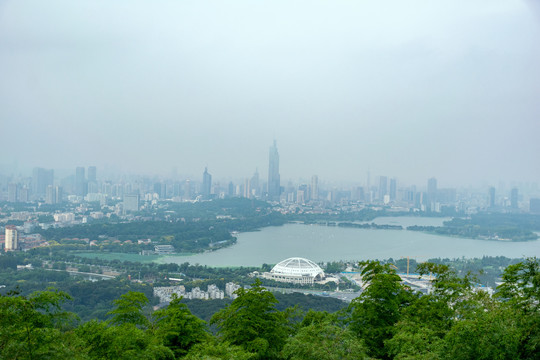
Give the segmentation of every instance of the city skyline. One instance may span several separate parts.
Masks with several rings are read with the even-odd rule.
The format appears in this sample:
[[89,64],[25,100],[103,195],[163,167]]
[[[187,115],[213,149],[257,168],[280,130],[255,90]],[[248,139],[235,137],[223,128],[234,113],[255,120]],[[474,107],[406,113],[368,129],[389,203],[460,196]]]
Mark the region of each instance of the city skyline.
[[0,161],[3,173],[26,172],[35,167],[69,169],[89,163],[106,172],[168,175],[175,166],[181,174],[200,177],[202,165],[207,165],[216,178],[250,174],[258,167],[266,178],[267,146],[274,138],[279,141],[281,182],[317,174],[321,180],[354,182],[364,178],[367,171],[416,183],[433,176],[455,186],[487,182],[536,181],[540,179],[538,130],[540,81],[540,12],[533,1],[436,3],[418,0],[412,5],[398,1],[361,3],[312,1],[255,3],[238,0],[233,7],[214,1],[190,4],[167,1],[148,2],[140,1],[123,1],[109,2],[52,0],[45,5],[38,1],[4,1],[0,29],[0,117],[5,134],[4,147],[14,150]]

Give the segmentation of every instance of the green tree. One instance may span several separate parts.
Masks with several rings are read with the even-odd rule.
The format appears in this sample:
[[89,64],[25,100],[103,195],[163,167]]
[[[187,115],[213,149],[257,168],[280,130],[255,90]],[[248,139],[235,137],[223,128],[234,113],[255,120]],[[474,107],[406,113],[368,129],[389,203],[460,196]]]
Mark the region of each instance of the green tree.
[[346,360],[367,359],[366,349],[361,340],[358,339],[354,333],[347,329],[336,325],[329,320],[321,321],[317,321],[315,317],[311,324],[301,328],[295,336],[289,338],[282,352],[287,359],[296,360],[309,360],[313,359],[322,360]]
[[117,326],[108,326],[106,323],[93,320],[80,326],[77,330],[77,334],[85,343],[88,352],[92,359],[145,360],[172,360],[175,358],[173,352],[168,348],[161,344],[160,340],[150,332],[137,328],[135,324],[131,323],[124,323]]
[[63,302],[71,298],[64,292],[50,290],[32,293],[29,297],[20,296],[13,293],[7,296],[0,296],[0,359],[82,359],[86,358],[85,353],[82,348],[82,344],[70,329],[71,320],[75,320],[73,314],[62,311],[61,307]]
[[241,347],[236,345],[232,345],[227,342],[218,342],[215,338],[210,338],[203,343],[199,343],[193,346],[188,354],[182,359],[189,360],[250,360],[256,358],[256,354],[248,352]]
[[173,298],[169,305],[165,308],[154,312],[153,316],[155,320],[154,324],[156,336],[163,341],[163,344],[172,350],[177,358],[186,355],[190,348],[194,345],[203,341],[209,337],[209,335],[206,330],[206,323],[193,315],[188,308],[186,304],[182,303],[180,298],[173,294]]
[[377,261],[366,261],[358,263],[362,270],[362,279],[367,285],[365,291],[357,298],[352,301],[349,307],[350,317],[348,321],[351,330],[365,341],[370,356],[380,358],[389,358],[387,351],[384,346],[384,342],[392,337],[395,329],[394,325],[400,320],[401,310],[414,299],[412,292],[403,286],[399,277],[389,264],[381,264]]
[[113,316],[108,322],[113,325],[132,324],[143,328],[147,328],[149,324],[147,317],[143,314],[144,307],[150,302],[144,293],[129,291],[128,293],[121,295],[120,299],[113,300],[116,308],[107,314]]
[[222,339],[232,344],[241,346],[246,350],[257,354],[259,358],[273,359],[278,357],[281,350],[290,331],[288,324],[288,313],[275,310],[275,306],[277,302],[273,294],[261,286],[261,282],[258,278],[249,289],[240,289],[236,291],[237,297],[230,305],[216,313],[211,319],[211,324],[215,324]]

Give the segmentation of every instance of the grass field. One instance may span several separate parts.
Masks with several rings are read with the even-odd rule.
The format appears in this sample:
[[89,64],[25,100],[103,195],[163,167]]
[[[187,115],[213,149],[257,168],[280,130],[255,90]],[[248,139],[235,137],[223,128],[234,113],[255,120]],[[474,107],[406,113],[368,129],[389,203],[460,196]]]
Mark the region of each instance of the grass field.
[[107,260],[116,260],[125,261],[146,263],[147,262],[152,262],[159,259],[162,255],[143,255],[127,253],[120,253],[98,252],[74,252],[73,254],[80,257],[89,258],[94,259],[92,258],[97,258]]

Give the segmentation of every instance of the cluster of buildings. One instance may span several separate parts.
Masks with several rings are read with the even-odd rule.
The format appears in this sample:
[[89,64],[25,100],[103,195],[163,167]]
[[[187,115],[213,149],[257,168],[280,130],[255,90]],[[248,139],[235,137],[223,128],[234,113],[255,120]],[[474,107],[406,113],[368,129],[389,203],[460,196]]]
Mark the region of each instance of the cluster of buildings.
[[207,200],[215,198],[238,197],[253,198],[274,202],[284,207],[291,206],[305,208],[326,209],[338,206],[377,205],[395,208],[401,211],[415,209],[421,211],[441,212],[448,208],[470,213],[481,210],[500,211],[515,211],[540,213],[540,189],[536,183],[517,184],[507,187],[501,183],[497,188],[486,186],[478,190],[450,188],[440,188],[436,178],[429,178],[425,186],[404,185],[397,178],[381,175],[372,180],[369,171],[363,184],[346,187],[333,186],[326,183],[321,184],[317,175],[311,176],[310,180],[295,184],[289,181],[283,182],[280,175],[280,158],[276,142],[269,147],[268,170],[268,178],[263,180],[257,170],[252,176],[239,181],[220,182],[214,181],[209,169],[205,168],[200,179],[170,179],[166,180],[147,177],[137,177],[125,178],[120,181],[98,180],[96,166],[77,167],[72,175],[61,179],[55,178],[53,169],[35,168],[30,178],[0,178],[0,199],[13,203],[24,203],[36,201],[52,205],[65,203],[98,202],[105,206],[113,200],[114,205],[113,212],[120,216],[136,212],[150,205],[158,204],[161,200],[176,201],[188,201]]
[[170,302],[172,299],[172,295],[175,294],[179,297],[182,297],[186,299],[200,299],[204,300],[217,299],[222,299],[226,296],[234,300],[237,296],[233,293],[242,286],[230,282],[225,285],[225,291],[221,290],[214,284],[208,286],[206,291],[201,290],[198,286],[186,292],[185,286],[182,285],[165,287],[154,287],[153,295],[158,297],[162,303]]

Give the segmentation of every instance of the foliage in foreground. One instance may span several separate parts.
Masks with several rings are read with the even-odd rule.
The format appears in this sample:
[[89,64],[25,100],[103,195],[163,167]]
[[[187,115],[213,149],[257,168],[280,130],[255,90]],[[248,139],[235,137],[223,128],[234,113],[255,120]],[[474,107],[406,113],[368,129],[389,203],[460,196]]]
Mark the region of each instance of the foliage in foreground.
[[415,293],[402,284],[393,267],[374,261],[361,262],[364,280],[368,285],[360,297],[354,300],[346,311],[334,313],[311,311],[302,314],[295,308],[278,311],[276,298],[256,281],[251,288],[237,290],[238,298],[212,317],[211,322],[218,330],[216,337],[209,332],[206,323],[193,315],[180,298],[174,298],[168,306],[152,313],[148,309],[148,298],[141,292],[128,292],[117,299],[107,321],[93,320],[80,324],[73,314],[63,311],[61,304],[70,297],[64,292],[53,290],[36,292],[28,296],[12,293],[0,297],[0,359],[280,359],[423,359],[540,359],[540,260],[528,259],[523,262],[506,267],[502,283],[495,297],[474,289],[472,276],[460,277],[446,265],[427,263],[418,267],[421,273],[434,275],[431,292],[425,296]]

